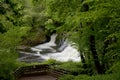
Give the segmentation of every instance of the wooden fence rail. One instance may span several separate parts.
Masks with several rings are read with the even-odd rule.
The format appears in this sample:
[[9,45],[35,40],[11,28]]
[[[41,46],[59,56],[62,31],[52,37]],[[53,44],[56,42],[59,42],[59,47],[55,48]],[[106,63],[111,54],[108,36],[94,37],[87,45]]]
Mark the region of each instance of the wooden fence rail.
[[46,64],[41,64],[43,65],[38,65],[28,66],[20,67],[14,71],[14,76],[16,80],[17,80],[22,77],[25,76],[38,75],[38,74],[41,75],[46,74],[50,74],[52,76],[56,77],[56,78],[62,75],[67,74],[70,72],[68,71],[63,69],[57,68],[54,67],[53,69],[53,66]]

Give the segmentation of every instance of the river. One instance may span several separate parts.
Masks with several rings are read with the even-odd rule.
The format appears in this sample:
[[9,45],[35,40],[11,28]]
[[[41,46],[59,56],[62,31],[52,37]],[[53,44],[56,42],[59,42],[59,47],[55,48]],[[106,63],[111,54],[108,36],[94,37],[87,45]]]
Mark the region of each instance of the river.
[[51,38],[50,41],[42,44],[40,44],[36,46],[31,47],[30,50],[31,50],[30,52],[20,51],[19,50],[19,55],[20,55],[18,59],[19,61],[28,62],[40,62],[50,59],[54,59],[58,61],[65,62],[70,61],[77,62],[81,61],[80,54],[76,48],[69,43],[68,42],[67,40],[63,41],[61,46],[58,47],[58,44],[55,43],[57,34],[53,34],[52,36],[51,34]]

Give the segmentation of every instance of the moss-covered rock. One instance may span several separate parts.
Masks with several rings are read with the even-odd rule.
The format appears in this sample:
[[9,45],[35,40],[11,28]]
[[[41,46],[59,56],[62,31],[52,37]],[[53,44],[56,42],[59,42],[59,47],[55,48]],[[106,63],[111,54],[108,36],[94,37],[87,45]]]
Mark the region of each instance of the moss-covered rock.
[[43,43],[47,41],[47,38],[45,32],[41,29],[35,29],[33,30],[32,28],[28,35],[22,38],[21,45],[32,46]]

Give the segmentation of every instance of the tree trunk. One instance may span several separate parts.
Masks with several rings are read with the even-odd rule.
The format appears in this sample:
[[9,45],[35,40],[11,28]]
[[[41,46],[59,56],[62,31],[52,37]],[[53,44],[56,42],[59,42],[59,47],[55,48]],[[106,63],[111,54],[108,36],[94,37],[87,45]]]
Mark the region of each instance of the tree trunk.
[[82,63],[86,64],[85,63],[85,59],[82,52],[81,54],[80,54],[80,55]]
[[95,36],[94,35],[90,35],[89,39],[90,45],[90,49],[92,53],[94,64],[98,73],[98,74],[102,74],[102,69],[100,65],[100,64],[97,53],[95,46]]
[[83,53],[80,54],[81,60],[82,64],[83,62],[83,67],[86,68],[88,68],[87,63],[86,65],[85,59]]
[[106,68],[109,69],[108,66],[107,60],[105,60],[105,55],[107,52],[107,46],[108,48],[109,41],[108,40],[104,42],[103,50],[102,57],[102,65],[101,65],[103,69],[103,72],[107,71],[106,70]]

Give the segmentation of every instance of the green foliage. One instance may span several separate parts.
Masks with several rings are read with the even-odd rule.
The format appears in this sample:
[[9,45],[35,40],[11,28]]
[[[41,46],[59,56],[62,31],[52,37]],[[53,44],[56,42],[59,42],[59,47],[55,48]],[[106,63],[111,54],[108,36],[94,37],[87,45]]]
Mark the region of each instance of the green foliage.
[[[77,45],[80,52],[84,52],[85,60],[85,62],[89,65],[93,65],[93,61],[95,61],[91,52],[90,47],[90,42],[89,38],[91,34],[92,35],[95,37],[95,49],[97,52],[98,60],[100,63],[100,64],[104,70],[106,70],[110,67],[116,62],[120,59],[119,52],[120,52],[119,45],[118,45],[120,40],[119,37],[119,15],[120,6],[119,5],[120,1],[118,0],[107,1],[107,0],[85,0],[71,0],[73,1],[65,0],[50,0],[48,1],[47,2],[47,10],[46,15],[50,17],[53,21],[62,22],[63,24],[59,26],[61,27],[56,27],[57,32],[65,32],[68,36],[73,42],[78,43],[75,45]],[[52,26],[48,27],[49,28]]]
[[56,30],[56,25],[55,27],[54,23],[52,19],[47,19],[49,20],[45,22],[45,26],[46,30],[51,31],[49,32],[54,32],[52,31]]
[[[18,67],[25,64],[20,63],[16,60],[18,56],[17,57],[16,47],[21,44],[21,41],[28,40],[28,37],[31,41],[35,42],[33,41],[39,42],[41,39],[43,42],[43,38],[45,34],[43,30],[44,30],[44,23],[47,17],[43,16],[43,12],[42,12],[44,9],[37,11],[37,8],[43,7],[42,4],[39,6],[39,3],[43,1],[38,1],[40,2],[36,5],[33,5],[32,0],[27,1],[25,0],[0,0],[0,58],[0,80],[13,80],[13,71]],[[39,37],[41,38],[39,39],[38,39]],[[41,37],[39,36],[43,36]]]
[[82,76],[78,76],[73,80],[80,80],[78,79],[85,80],[114,80],[112,79],[116,80],[115,79],[110,77],[112,75],[103,75],[91,76],[84,76],[80,75]]
[[28,30],[29,32],[29,28],[27,27],[16,27],[14,28],[10,28],[6,33],[2,34],[0,34],[0,39],[1,37],[0,44],[0,58],[1,56],[0,61],[0,76],[3,80],[8,79],[6,80],[10,79],[8,80],[13,80],[13,72],[19,65],[17,61],[16,62],[17,55],[16,50],[15,52],[16,47],[19,43],[21,41],[21,37],[25,36],[27,32]]
[[118,62],[114,64],[106,73],[119,73],[120,75],[120,62]]
[[74,80],[74,76],[72,75],[67,75],[60,77],[59,80]]
[[69,61],[71,62],[65,62],[58,66],[58,67],[63,68],[71,72],[71,74],[76,75],[81,74],[85,74],[85,69],[81,67],[83,66],[81,63],[77,62],[73,62]]
[[80,75],[76,76],[70,75],[66,75],[59,78],[59,80],[119,80],[119,75],[117,74],[111,74],[107,75],[98,75],[94,76]]
[[13,80],[13,72],[19,65],[17,61],[16,62],[17,55],[15,51],[11,49],[9,49],[1,48],[0,51],[0,58],[1,56],[0,61],[0,76],[1,80]]
[[[1,38],[0,42],[1,40],[0,47],[5,48],[9,47],[10,48],[14,48],[18,45],[21,40],[21,37],[25,36],[28,31],[29,31],[29,27],[14,27],[16,28],[12,28],[5,33],[3,34],[1,34],[2,40]],[[12,34],[11,35],[11,33],[12,33]]]
[[73,61],[65,62],[59,62],[55,60],[51,59],[48,60],[42,63],[47,64],[49,64],[57,67],[58,68],[62,68],[71,72],[69,73],[75,75],[82,74],[86,74],[87,72],[87,70],[83,68],[83,65],[81,63],[77,62],[71,62]]
[[[66,34],[62,36],[66,38],[68,38],[73,42],[75,42],[78,49],[83,55],[85,60],[84,64],[71,62],[66,62],[64,63],[58,62],[54,60],[49,60],[45,62],[44,63],[56,65],[59,67],[64,68],[69,70],[75,75],[83,73],[92,74],[96,73],[95,68],[94,61],[95,61],[93,56],[94,56],[91,52],[90,41],[90,37],[92,34],[95,38],[95,43],[91,45],[95,45],[94,50],[97,54],[98,60],[99,61],[101,66],[104,71],[108,70],[108,73],[113,73],[111,74],[106,75],[88,76],[84,75],[80,76],[75,76],[69,75],[62,78],[60,79],[63,80],[77,80],[81,79],[86,80],[118,80],[119,70],[120,51],[120,29],[119,31],[120,25],[120,1],[118,0],[110,0],[112,1],[106,0],[58,0],[0,0],[0,56],[2,57],[0,60],[0,77],[6,78],[10,80],[12,71],[13,70],[17,67],[19,63],[16,62],[17,55],[15,50],[16,46],[20,45],[20,44],[22,40],[22,45],[31,44],[38,44],[38,42],[44,42],[45,40],[45,35],[57,31],[58,34]],[[10,74],[6,74],[7,70]],[[8,67],[9,65],[10,69]]]
[[57,61],[53,59],[49,59],[49,60],[42,62],[45,64],[55,65],[59,65],[63,63]]

